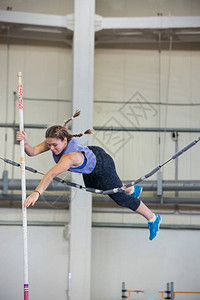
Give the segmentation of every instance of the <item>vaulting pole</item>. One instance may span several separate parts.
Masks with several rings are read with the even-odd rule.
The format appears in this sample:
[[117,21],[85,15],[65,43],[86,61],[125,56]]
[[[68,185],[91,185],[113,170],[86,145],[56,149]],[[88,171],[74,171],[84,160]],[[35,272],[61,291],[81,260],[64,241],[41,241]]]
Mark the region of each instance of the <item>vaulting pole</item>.
[[[26,186],[25,167],[24,146],[24,141],[23,139],[20,143],[20,149],[21,153],[20,157],[21,173],[21,180],[22,200],[22,210],[23,222],[23,226],[24,256],[24,300],[28,300],[29,298],[28,276],[28,253],[27,232],[27,210],[25,206],[24,208],[24,202],[26,198]],[[19,118],[19,129],[21,133],[24,129],[23,110],[23,99],[22,78],[22,73],[18,71],[18,98]]]

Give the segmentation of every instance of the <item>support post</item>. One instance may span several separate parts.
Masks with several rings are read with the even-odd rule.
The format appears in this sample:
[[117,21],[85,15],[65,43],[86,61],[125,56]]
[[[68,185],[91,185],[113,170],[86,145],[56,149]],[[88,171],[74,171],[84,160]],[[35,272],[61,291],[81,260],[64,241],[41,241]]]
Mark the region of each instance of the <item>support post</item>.
[[172,282],[170,283],[171,287],[171,300],[174,300],[174,282]]
[[162,187],[162,173],[160,170],[157,174],[157,196],[163,197],[162,196],[162,192],[163,194]]
[[121,296],[122,300],[127,298],[126,293],[125,282],[122,282],[122,298]]
[[[72,121],[72,133],[83,133],[87,128],[92,128],[93,122],[93,100],[94,56],[94,29],[95,7],[95,0],[74,0],[74,28],[73,51],[73,98],[72,109],[74,113],[76,109],[81,109],[81,116],[78,118]],[[73,189],[71,193],[70,218],[70,247],[69,270],[69,279],[70,277],[68,299],[73,300],[81,299],[82,300],[89,300],[90,298],[91,261],[91,226],[92,204],[92,194],[79,190]],[[86,145],[91,145],[91,136],[88,135],[81,138],[81,142]],[[72,173],[72,182],[80,182],[80,175]]]
[[8,193],[8,172],[9,171],[5,170],[3,172],[3,186],[2,193],[3,195],[7,195]]
[[170,300],[171,300],[171,294],[170,285],[168,282],[166,285],[166,292],[165,290],[166,295],[165,299]]

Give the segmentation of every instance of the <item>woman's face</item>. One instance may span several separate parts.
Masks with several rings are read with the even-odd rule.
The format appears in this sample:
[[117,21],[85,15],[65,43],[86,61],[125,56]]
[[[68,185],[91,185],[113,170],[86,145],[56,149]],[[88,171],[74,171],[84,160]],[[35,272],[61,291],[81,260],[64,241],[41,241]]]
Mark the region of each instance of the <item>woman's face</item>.
[[65,148],[67,145],[67,138],[64,138],[63,142],[61,139],[53,138],[48,138],[47,137],[46,142],[49,148],[55,155],[59,155]]

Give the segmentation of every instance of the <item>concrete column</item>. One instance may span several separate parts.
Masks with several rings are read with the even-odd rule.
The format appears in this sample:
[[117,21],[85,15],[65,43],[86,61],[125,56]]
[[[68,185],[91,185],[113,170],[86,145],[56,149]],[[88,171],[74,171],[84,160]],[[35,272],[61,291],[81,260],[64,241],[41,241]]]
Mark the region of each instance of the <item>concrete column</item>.
[[[72,106],[73,112],[77,109],[81,109],[81,116],[72,122],[72,133],[81,133],[93,126],[93,103],[94,51],[94,27],[95,5],[95,0],[74,0],[74,29],[73,52],[73,102]],[[92,202],[92,194],[78,190],[72,190],[71,194],[70,217],[70,228],[71,233],[70,238],[70,259],[69,263],[70,267],[70,273],[69,300],[75,300],[79,299],[84,300],[89,300],[90,298],[91,261],[91,224]],[[79,140],[86,145],[91,145],[91,136],[84,136]],[[72,180],[76,182],[80,182],[81,176],[76,174],[72,174]]]

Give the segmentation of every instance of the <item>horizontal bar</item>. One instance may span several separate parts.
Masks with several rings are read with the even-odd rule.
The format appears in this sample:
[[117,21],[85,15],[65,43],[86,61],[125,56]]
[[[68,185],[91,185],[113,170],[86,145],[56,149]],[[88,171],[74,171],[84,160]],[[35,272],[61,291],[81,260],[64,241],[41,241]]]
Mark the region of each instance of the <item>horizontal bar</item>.
[[[163,204],[200,204],[200,198],[191,198],[171,197],[163,197]],[[70,202],[70,194],[66,195],[43,195],[36,201],[39,203],[49,202],[60,203]],[[0,200],[7,201],[21,201],[21,195],[19,194],[15,195],[11,194],[5,195],[0,194]],[[92,200],[93,200],[94,203],[113,203],[113,200],[106,196],[93,196]],[[147,204],[152,204],[157,203],[155,204],[160,204],[160,197],[141,197],[142,201]]]
[[[163,201],[162,204],[200,204],[200,198],[193,198],[171,197],[163,197]],[[155,204],[160,204],[160,197],[141,197],[142,201],[147,204],[152,204],[157,203]],[[108,197],[95,196],[93,199],[94,203],[111,203],[114,201]]]
[[[28,226],[57,226],[55,227],[60,226],[64,226],[68,224],[68,222],[49,222],[33,221],[29,221],[27,222]],[[0,226],[22,226],[22,221],[0,221]]]
[[[69,189],[69,188],[66,184],[51,182],[48,188],[48,191],[68,191]],[[9,179],[7,180],[8,190],[21,190],[21,180],[19,179]],[[41,180],[26,179],[26,189],[29,190],[34,190],[39,184]],[[3,182],[4,182],[1,178],[0,180],[0,189],[3,189]]]
[[[130,223],[118,223],[92,222],[92,227],[94,228],[98,227],[117,228],[147,228],[147,226],[146,224]],[[185,225],[169,224],[165,224],[161,225],[162,230],[163,229],[169,229],[186,230],[184,229],[193,230],[200,230],[200,225]],[[32,221],[28,221],[28,226],[64,226],[68,224],[68,222],[50,222]],[[0,226],[22,226],[22,221],[0,221]]]
[[192,292],[188,291],[174,291],[174,294],[200,294],[200,292],[190,291]]
[[[163,181],[162,182],[162,187],[163,191],[200,191],[200,180],[192,180],[194,181],[188,180],[165,180]],[[141,183],[144,192],[151,191],[157,191],[157,181],[152,181],[148,180]],[[70,189],[65,184],[52,182],[49,186],[47,190],[56,191],[66,191]],[[8,189],[13,190],[21,190],[21,180],[19,179],[8,179]],[[27,190],[31,190],[35,189],[35,187],[39,185],[40,181],[40,180],[31,179],[27,179],[26,182],[26,186]],[[3,189],[3,179],[0,179],[0,189]],[[126,184],[126,183],[130,181],[121,181]]]
[[[200,132],[200,128],[167,128],[147,127],[109,127],[97,126],[93,126],[94,130],[99,131],[122,131],[149,132],[195,132]],[[36,128],[40,129],[44,129],[48,128],[49,125],[45,124],[24,124],[24,127],[27,128],[32,128],[32,129]],[[0,127],[7,128],[18,128],[19,126],[18,124],[8,123],[0,123]]]
[[[44,129],[48,128],[49,125],[45,124],[24,124],[25,129],[26,128],[30,128],[35,129],[35,128],[40,129]],[[19,125],[18,124],[10,123],[0,123],[0,127],[7,128],[19,128]]]
[[144,132],[200,132],[200,128],[165,128],[147,127],[109,127],[93,126],[94,130],[99,131],[127,131]]
[[[200,294],[200,292],[190,291],[192,292],[188,291],[175,291],[172,293],[177,294]],[[165,291],[158,291],[158,293],[159,293],[163,294],[167,292]]]
[[[92,225],[92,227],[98,227],[115,228],[147,228],[147,226],[146,224],[130,223],[118,223],[100,222],[93,222]],[[200,230],[200,225],[188,225],[170,224],[162,224],[161,227],[163,229],[175,229],[186,230],[184,229],[191,230]]]

